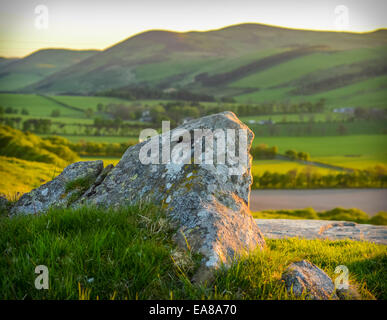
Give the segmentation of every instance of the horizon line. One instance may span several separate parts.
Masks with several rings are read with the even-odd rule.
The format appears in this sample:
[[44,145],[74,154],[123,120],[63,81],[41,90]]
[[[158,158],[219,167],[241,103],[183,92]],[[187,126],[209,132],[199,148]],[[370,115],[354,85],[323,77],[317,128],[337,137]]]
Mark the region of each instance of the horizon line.
[[36,53],[40,51],[47,50],[58,50],[81,51],[105,51],[113,47],[130,39],[138,36],[145,33],[154,31],[158,31],[174,33],[181,34],[214,32],[224,30],[229,28],[241,26],[246,25],[253,25],[262,26],[280,29],[292,30],[296,31],[319,32],[348,33],[346,34],[368,34],[380,31],[387,31],[387,27],[378,28],[370,30],[364,31],[337,30],[329,29],[320,29],[298,28],[282,26],[278,25],[261,23],[257,22],[243,22],[239,23],[233,24],[217,28],[202,30],[198,30],[178,31],[167,29],[159,29],[155,28],[151,29],[147,29],[133,34],[127,37],[120,41],[114,43],[104,48],[96,48],[74,49],[70,47],[42,47],[31,52],[25,55],[20,57],[14,56],[0,56],[0,58],[11,59],[23,59]]

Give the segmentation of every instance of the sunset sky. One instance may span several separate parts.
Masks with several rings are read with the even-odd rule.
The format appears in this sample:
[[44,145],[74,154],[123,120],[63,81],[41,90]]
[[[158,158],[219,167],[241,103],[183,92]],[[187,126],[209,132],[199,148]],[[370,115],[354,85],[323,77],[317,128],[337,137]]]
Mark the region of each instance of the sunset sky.
[[[150,29],[164,29],[178,31],[205,30],[214,29],[238,23],[251,22],[268,24],[294,28],[321,30],[341,30],[361,32],[387,27],[387,0],[344,0],[340,1],[332,0],[317,1],[313,0],[197,0],[193,1],[183,0],[108,0],[0,0],[0,57],[21,57],[42,48],[103,49],[135,34]],[[44,5],[48,10],[48,26],[42,28],[36,27],[36,20],[41,12],[35,13],[37,5]],[[342,15],[342,11],[335,12],[335,8],[340,5],[345,5],[348,19],[338,21],[338,15]]]

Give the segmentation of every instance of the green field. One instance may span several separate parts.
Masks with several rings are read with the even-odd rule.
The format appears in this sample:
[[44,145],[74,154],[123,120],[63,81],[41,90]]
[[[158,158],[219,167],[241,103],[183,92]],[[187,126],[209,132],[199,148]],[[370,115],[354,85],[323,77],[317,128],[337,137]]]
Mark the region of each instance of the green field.
[[18,109],[20,114],[22,109],[26,109],[29,113],[29,116],[40,117],[49,117],[54,109],[60,110],[61,116],[68,118],[76,119],[83,116],[81,112],[69,109],[62,106],[44,98],[38,95],[32,94],[14,94],[0,93],[0,105],[7,107],[12,107]]
[[266,144],[270,146],[278,146],[280,154],[287,150],[292,149],[299,151],[307,151],[310,155],[312,160],[325,160],[324,162],[334,164],[338,160],[342,163],[355,161],[359,163],[376,162],[387,163],[387,140],[385,135],[354,135],[354,136],[310,137],[255,137],[254,141],[254,145],[262,144]]
[[[281,155],[288,149],[307,152],[311,155],[311,160],[343,167],[365,169],[380,164],[387,164],[387,140],[385,134],[359,134],[359,132],[369,132],[380,133],[385,126],[385,121],[369,121],[345,122],[349,135],[337,136],[337,127],[341,124],[337,121],[347,116],[329,111],[321,113],[300,115],[296,114],[276,114],[272,115],[244,117],[240,118],[255,131],[254,145],[263,144],[270,146],[277,146]],[[127,136],[101,135],[80,135],[79,128],[76,124],[83,125],[92,125],[94,121],[93,117],[87,118],[84,112],[71,109],[38,95],[30,94],[16,94],[0,93],[0,104],[4,107],[12,107],[19,110],[18,114],[6,114],[7,117],[20,117],[23,121],[31,118],[50,119],[53,123],[53,129],[72,142],[86,141],[116,143],[132,141],[138,141],[138,135]],[[72,96],[53,96],[54,99],[70,106],[84,110],[90,108],[96,111],[97,104],[122,103],[131,104],[132,102],[115,98],[105,97]],[[301,170],[305,165],[277,160],[260,162],[259,168],[255,165],[253,170],[277,172],[285,172],[291,169],[297,168]],[[276,122],[286,122],[278,125],[280,136],[270,136],[269,127],[250,122],[257,120],[270,119]],[[289,132],[294,134],[299,122],[305,122],[304,126],[312,126],[315,134],[308,136],[304,133],[300,136],[287,136]],[[141,100],[134,103],[148,105],[159,104],[161,100]],[[60,117],[51,117],[52,110],[60,110]],[[322,127],[325,131],[326,136],[315,136]],[[26,115],[20,114],[22,109],[26,109],[30,113]],[[66,129],[60,129],[60,125],[66,125]],[[322,174],[328,169],[319,169]],[[44,137],[52,134],[38,134]],[[208,105],[215,105],[215,103],[204,103]],[[314,123],[309,123],[312,116]],[[327,122],[328,119],[334,122]]]
[[313,170],[321,174],[326,174],[338,171],[329,169],[325,168],[322,168],[314,166],[306,165],[294,161],[278,160],[254,160],[252,168],[252,174],[257,175],[262,173],[266,171],[273,172],[281,173],[285,173],[291,170],[296,170],[300,171],[305,170]]
[[128,104],[128,101],[123,99],[107,97],[77,96],[62,96],[58,95],[60,96],[54,96],[55,100],[57,100],[63,103],[82,109],[86,110],[86,109],[90,108],[95,111],[98,104],[102,104],[104,105],[112,103],[113,104]]
[[[74,143],[82,141],[99,142],[99,143],[103,142],[110,143],[117,143],[138,141],[138,136],[125,137],[115,136],[94,136],[74,135],[60,135],[67,139],[71,142],[75,142]],[[38,135],[44,137],[51,136],[48,134],[41,134],[43,135]]]
[[318,66],[318,69],[322,70],[327,69],[333,69],[338,66],[343,65],[349,65],[353,63],[370,59],[374,59],[380,57],[386,49],[384,46],[380,48],[365,48],[356,50],[336,52],[317,53],[313,54],[286,62],[259,73],[251,75],[233,83],[232,86],[239,87],[258,87],[266,89],[272,87],[286,84],[304,76],[308,74]]
[[[59,104],[45,98],[45,97],[33,94],[16,94],[0,93],[0,105],[7,107],[12,107],[18,109],[20,114],[22,109],[26,109],[29,113],[29,117],[50,117],[53,110],[56,109],[60,111],[61,117],[55,118],[55,120],[60,121],[70,118],[72,122],[76,121],[91,120],[93,119],[82,119],[86,117],[83,112],[67,108]],[[102,103],[102,104],[117,103],[129,103],[126,101],[118,98],[100,97],[74,96],[55,96],[54,99],[69,105],[70,106],[85,110],[90,108],[96,111],[97,104]]]
[[[293,262],[306,259],[325,271],[332,279],[336,279],[335,268],[339,265],[346,265],[350,271],[349,282],[357,288],[362,299],[386,299],[386,259],[387,255],[386,246],[365,242],[344,240],[340,241],[292,239],[274,240],[266,239],[267,247],[263,251],[257,249],[242,257],[228,268],[221,268],[216,272],[213,283],[194,284],[190,280],[199,267],[200,257],[191,251],[179,249],[172,239],[174,231],[160,207],[145,204],[109,211],[91,208],[81,208],[77,210],[53,210],[44,215],[18,217],[11,219],[6,218],[3,212],[0,216],[0,273],[8,276],[0,278],[1,299],[78,299],[82,300],[109,299],[216,299],[279,300],[298,299],[292,294],[287,292],[281,277],[286,268]],[[34,269],[39,263],[49,267],[50,277],[50,290],[36,290],[34,286]]]

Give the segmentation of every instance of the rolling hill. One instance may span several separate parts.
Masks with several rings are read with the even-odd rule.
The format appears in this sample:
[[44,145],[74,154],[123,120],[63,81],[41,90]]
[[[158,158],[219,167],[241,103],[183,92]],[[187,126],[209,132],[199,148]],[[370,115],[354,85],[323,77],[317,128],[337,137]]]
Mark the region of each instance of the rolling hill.
[[91,94],[117,88],[144,87],[156,88],[161,90],[184,89],[198,93],[213,95],[217,97],[232,97],[241,102],[285,101],[314,100],[326,98],[330,107],[359,105],[369,107],[386,107],[387,69],[387,29],[367,33],[327,32],[289,29],[257,24],[242,24],[204,32],[188,32],[182,33],[158,30],[148,31],[129,38],[107,49],[51,74],[46,74],[45,78],[26,85],[21,91],[51,94]]
[[4,59],[0,60],[0,91],[9,91],[16,90],[41,80],[47,76],[77,63],[99,51],[95,50],[79,50],[81,51],[62,49],[43,49],[35,52],[22,59]]

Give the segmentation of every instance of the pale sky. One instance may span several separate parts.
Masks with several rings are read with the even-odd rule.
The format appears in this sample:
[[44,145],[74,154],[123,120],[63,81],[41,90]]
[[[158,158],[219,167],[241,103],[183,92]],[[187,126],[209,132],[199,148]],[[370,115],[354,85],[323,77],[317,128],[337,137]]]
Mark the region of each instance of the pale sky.
[[[387,0],[381,0],[248,0],[122,0],[0,0],[0,57],[21,57],[42,48],[100,49],[104,49],[137,33],[151,29],[163,29],[177,31],[207,30],[220,28],[229,25],[250,22],[282,26],[292,28],[319,30],[342,30],[354,32],[363,32],[381,28],[387,28]],[[39,5],[43,5],[48,11],[47,20],[44,11],[39,10]]]

